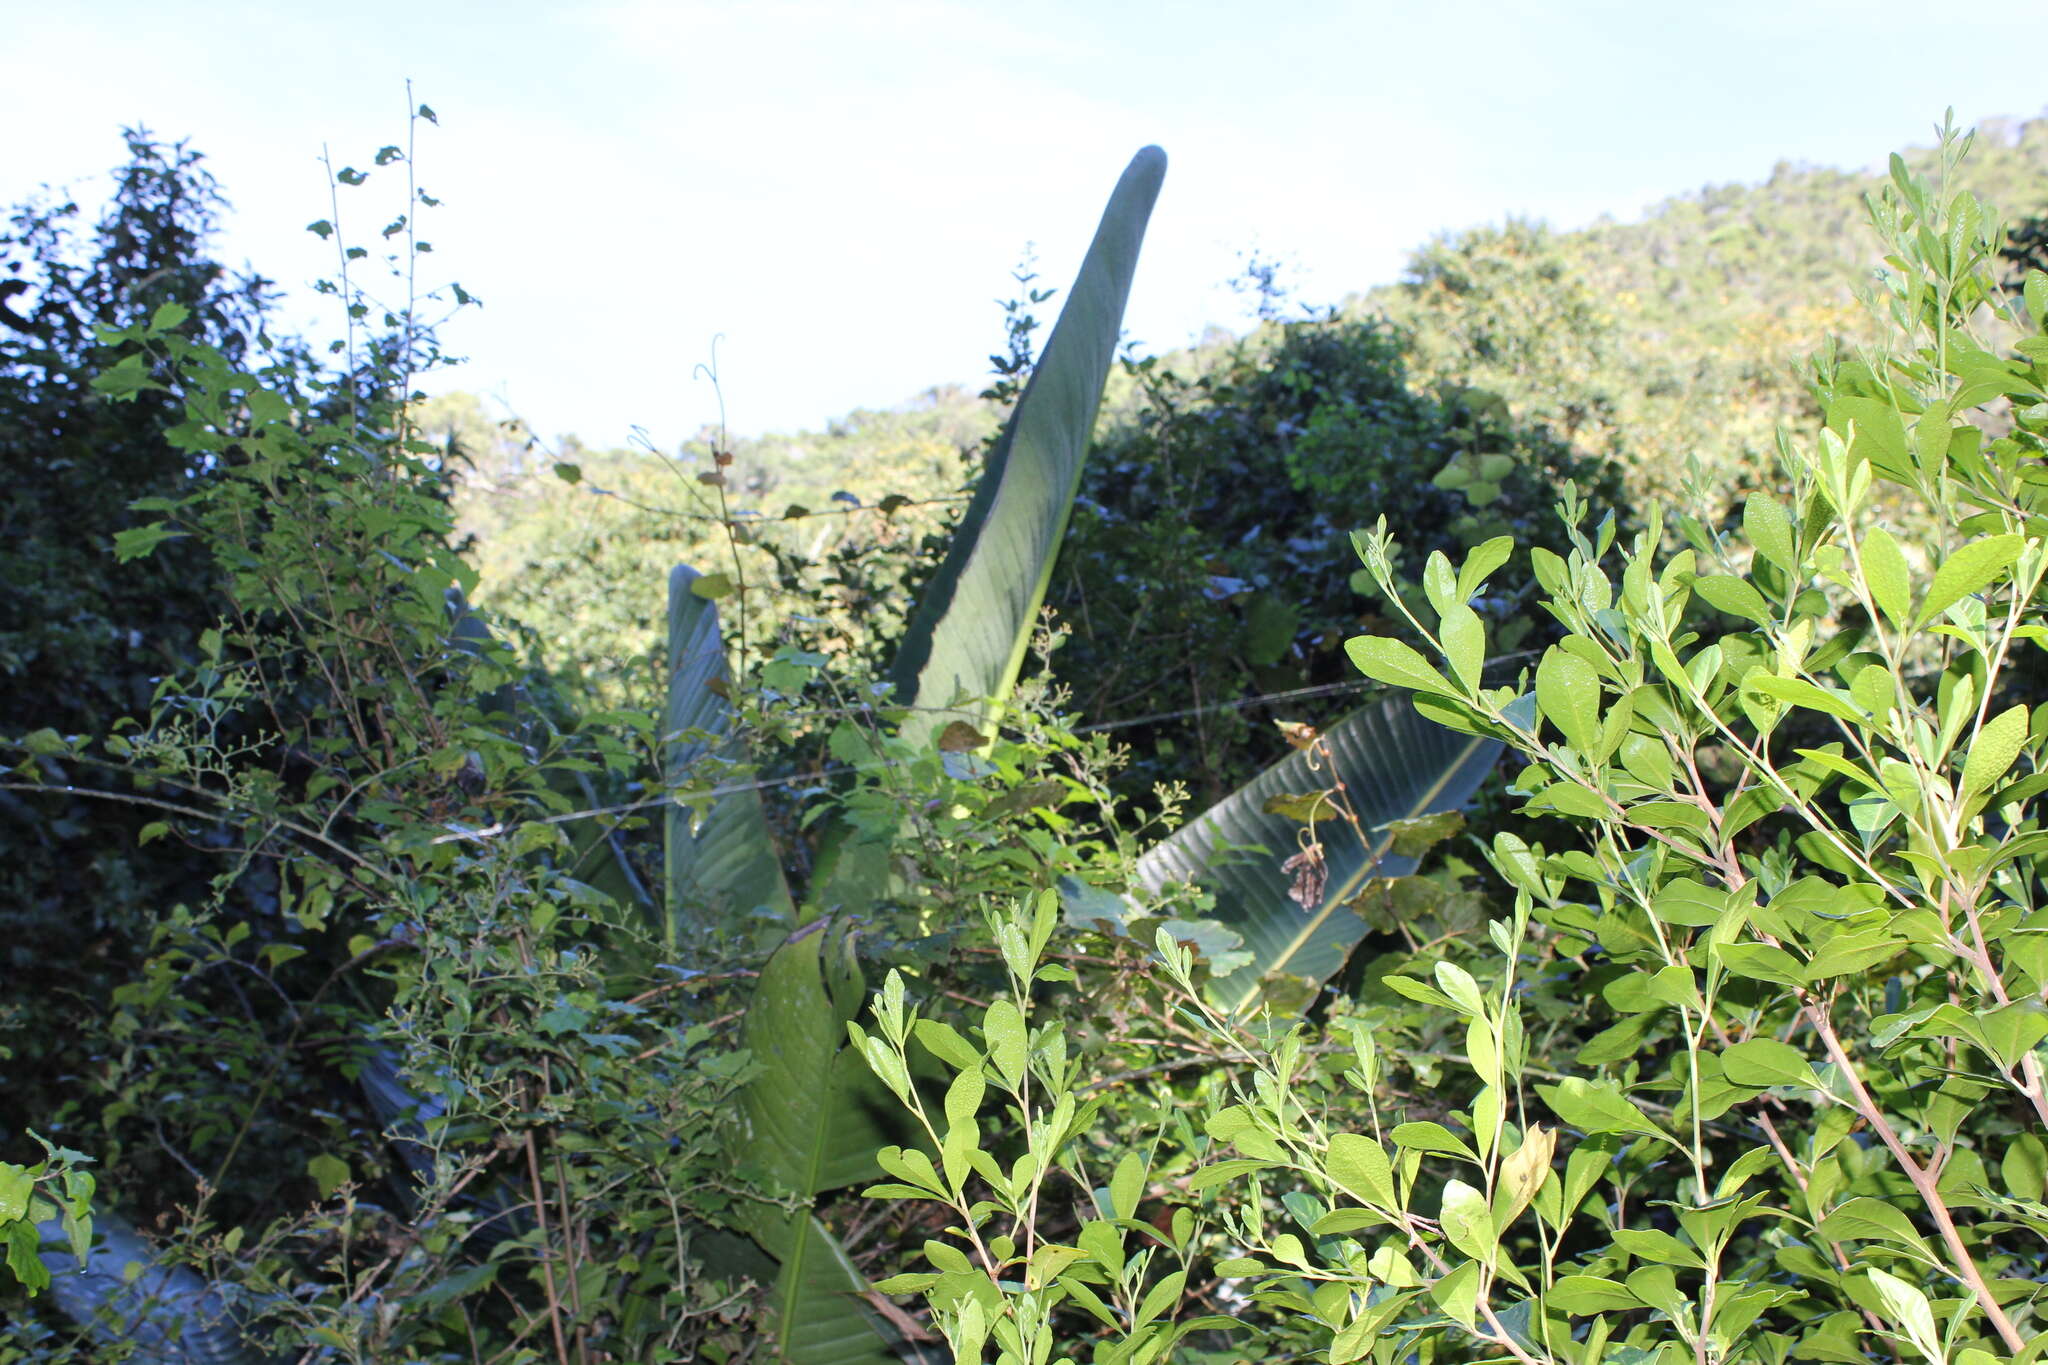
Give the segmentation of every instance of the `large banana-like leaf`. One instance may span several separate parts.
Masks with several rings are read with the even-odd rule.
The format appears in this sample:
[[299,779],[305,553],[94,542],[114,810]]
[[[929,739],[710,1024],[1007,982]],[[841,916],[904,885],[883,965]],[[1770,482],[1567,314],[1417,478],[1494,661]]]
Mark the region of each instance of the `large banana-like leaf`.
[[792,936],[764,965],[742,1034],[758,1071],[742,1095],[736,1152],[769,1188],[805,1203],[794,1210],[759,1204],[748,1218],[748,1230],[779,1262],[769,1360],[797,1365],[882,1365],[893,1360],[857,1295],[867,1287],[843,1249],[811,1212],[808,1203],[821,1193],[880,1177],[875,1152],[899,1138],[888,1128],[888,1117],[901,1111],[848,1043],[846,1025],[864,1004],[865,991],[851,936],[819,923]]
[[233,1321],[224,1294],[187,1267],[162,1265],[153,1249],[128,1225],[111,1215],[95,1213],[93,1240],[83,1267],[65,1243],[61,1223],[53,1219],[37,1228],[43,1241],[60,1245],[41,1253],[52,1278],[48,1290],[59,1307],[106,1347],[133,1346],[136,1360],[159,1365],[264,1365],[275,1357],[246,1341]]
[[[1403,696],[1354,712],[1324,733],[1334,762],[1318,770],[1305,750],[1291,754],[1148,852],[1137,864],[1135,881],[1153,894],[1173,882],[1197,881],[1216,892],[1217,918],[1241,935],[1252,962],[1211,982],[1211,997],[1230,1008],[1256,1004],[1271,975],[1300,978],[1317,986],[1338,970],[1367,927],[1347,905],[1370,878],[1408,875],[1415,860],[1393,853],[1387,823],[1458,808],[1470,799],[1500,753],[1497,741],[1457,734],[1418,715]],[[1327,856],[1327,882],[1311,908],[1289,897],[1296,878],[1281,863],[1297,851],[1299,821],[1264,809],[1271,797],[1326,789],[1341,780],[1367,831],[1362,842],[1342,820],[1325,819],[1316,826]]]
[[944,561],[917,605],[895,662],[896,698],[915,707],[917,732],[933,733],[953,719],[979,725],[989,704],[1006,699],[1020,668],[1069,517],[1108,368],[1113,360],[1139,247],[1165,171],[1166,155],[1158,147],[1146,147],[1134,157],[1115,189],[1078,276],[1006,431],[990,456]]
[[[791,898],[756,788],[722,794],[700,812],[671,801],[665,813],[666,921],[672,944],[682,939],[691,925],[720,921],[764,907],[787,920],[791,917]],[[732,733],[733,714],[725,687],[729,675],[715,602],[691,591],[700,576],[693,568],[679,565],[671,573],[669,589],[668,689],[664,723],[664,777],[670,784],[709,779],[714,785],[741,756],[741,740]]]

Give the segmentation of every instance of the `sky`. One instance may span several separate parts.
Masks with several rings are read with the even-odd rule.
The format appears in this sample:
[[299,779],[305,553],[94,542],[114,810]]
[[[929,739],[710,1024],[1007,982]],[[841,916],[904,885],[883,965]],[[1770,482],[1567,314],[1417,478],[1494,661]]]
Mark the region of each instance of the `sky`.
[[[0,204],[66,185],[91,204],[122,157],[122,125],[192,140],[236,206],[221,251],[286,286],[288,322],[311,337],[337,336],[341,321],[310,285],[335,270],[335,248],[304,229],[333,215],[324,162],[371,170],[367,184],[337,194],[343,236],[368,248],[407,197],[400,166],[371,168],[378,147],[408,142],[408,108],[431,105],[439,124],[418,124],[414,174],[442,206],[421,211],[420,289],[456,281],[484,302],[447,323],[444,342],[468,361],[433,384],[471,390],[543,434],[621,445],[635,428],[670,446],[724,417],[735,435],[814,428],[859,407],[892,407],[939,383],[985,384],[1014,265],[1034,246],[1042,284],[1065,291],[1119,171],[1141,145],[1161,144],[1171,158],[1124,322],[1140,350],[1161,351],[1248,321],[1248,302],[1228,287],[1249,252],[1276,260],[1300,300],[1319,304],[1398,277],[1408,252],[1437,234],[1517,215],[1570,228],[1712,183],[1764,180],[1778,161],[1856,168],[1925,142],[1950,105],[1961,123],[2042,112],[2048,85],[2022,43],[2007,54],[1933,24],[1923,0],[1719,0],[1714,5],[1558,0],[1542,3],[1070,0],[683,0],[564,4],[357,0],[346,6],[97,0],[92,4],[23,6],[10,14]],[[717,392],[699,369],[716,358]]]

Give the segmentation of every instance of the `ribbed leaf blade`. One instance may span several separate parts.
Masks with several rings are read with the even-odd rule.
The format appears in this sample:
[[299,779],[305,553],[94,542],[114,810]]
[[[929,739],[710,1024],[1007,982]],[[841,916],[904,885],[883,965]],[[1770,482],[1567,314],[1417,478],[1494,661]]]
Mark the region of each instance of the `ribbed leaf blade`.
[[110,1347],[128,1345],[136,1349],[135,1359],[160,1362],[164,1365],[261,1365],[274,1359],[268,1352],[246,1341],[232,1320],[223,1294],[187,1267],[161,1264],[155,1251],[127,1224],[114,1216],[95,1212],[93,1242],[83,1267],[67,1246],[58,1219],[38,1226],[38,1233],[51,1248],[41,1254],[51,1274],[50,1295],[57,1305],[98,1341]]
[[767,1360],[795,1365],[899,1365],[898,1358],[885,1344],[878,1325],[857,1297],[868,1284],[837,1239],[812,1215],[798,1220],[779,1254],[783,1264],[772,1293]]
[[[1216,917],[1241,935],[1253,961],[1210,984],[1217,1002],[1230,1008],[1255,1003],[1267,973],[1281,973],[1319,984],[1337,971],[1366,931],[1365,922],[1344,905],[1374,876],[1401,876],[1413,871],[1414,860],[1391,853],[1391,837],[1374,827],[1463,806],[1499,755],[1498,742],[1452,732],[1416,714],[1404,695],[1353,713],[1325,732],[1335,766],[1316,772],[1306,752],[1291,754],[1148,852],[1138,863],[1135,880],[1153,894],[1172,882],[1195,880],[1216,891]],[[1362,844],[1341,821],[1323,820],[1318,827],[1328,858],[1328,880],[1318,904],[1307,910],[1288,896],[1294,878],[1280,866],[1296,849],[1298,821],[1262,809],[1270,797],[1325,788],[1341,780],[1369,835]],[[1227,846],[1261,845],[1267,853],[1220,857]]]
[[[665,812],[665,910],[672,941],[682,941],[691,925],[725,921],[763,907],[787,920],[791,914],[791,899],[757,788],[717,796],[702,815],[672,800]],[[733,733],[733,712],[722,685],[730,679],[715,602],[690,591],[700,574],[681,564],[672,571],[669,588],[667,698],[664,720],[664,777],[671,785],[693,780],[720,783],[720,773],[740,760],[743,743]]]
[[[758,1070],[742,1094],[734,1155],[774,1191],[808,1200],[827,1191],[880,1178],[875,1152],[903,1138],[887,1126],[900,1109],[848,1044],[846,1025],[861,1009],[866,995],[851,935],[816,926],[792,936],[764,965],[743,1029],[743,1039]],[[771,1359],[830,1365],[892,1360],[855,1295],[866,1286],[838,1243],[806,1208],[790,1211],[762,1203],[747,1218],[748,1230],[781,1265],[774,1293],[776,1316]]]
[[1021,667],[1071,509],[1108,368],[1114,359],[1125,306],[1143,235],[1164,174],[1166,155],[1156,146],[1139,151],[1118,183],[1065,305],[1006,431],[991,455],[942,565],[917,604],[893,670],[898,700],[915,706],[917,733],[934,734],[953,719],[979,726],[989,704],[1006,698]]

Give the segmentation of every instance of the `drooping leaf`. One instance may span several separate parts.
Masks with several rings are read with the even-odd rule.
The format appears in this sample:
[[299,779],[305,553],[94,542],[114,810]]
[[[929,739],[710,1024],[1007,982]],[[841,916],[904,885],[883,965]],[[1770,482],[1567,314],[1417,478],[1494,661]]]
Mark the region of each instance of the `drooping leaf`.
[[[1266,975],[1278,973],[1319,983],[1336,972],[1368,927],[1345,907],[1371,877],[1400,877],[1414,871],[1415,860],[1393,851],[1397,832],[1384,827],[1465,804],[1500,752],[1497,742],[1454,733],[1417,715],[1404,696],[1355,712],[1324,733],[1335,764],[1317,772],[1308,753],[1293,753],[1145,854],[1136,868],[1136,883],[1154,895],[1171,883],[1195,880],[1215,890],[1218,920],[1243,937],[1250,963],[1211,982],[1211,993],[1223,1006],[1247,1005],[1260,996]],[[1343,820],[1318,822],[1327,875],[1317,899],[1306,909],[1290,897],[1297,880],[1281,864],[1296,850],[1297,823],[1265,808],[1271,798],[1330,784],[1341,779],[1367,833],[1361,841]],[[1266,851],[1222,857],[1227,846],[1257,845]]]
[[48,1220],[36,1229],[45,1246],[40,1258],[52,1277],[47,1291],[60,1309],[82,1326],[90,1336],[110,1348],[125,1345],[136,1351],[132,1359],[189,1365],[265,1365],[275,1357],[248,1342],[232,1319],[225,1296],[189,1268],[162,1264],[157,1252],[121,1219],[103,1213],[95,1215],[93,1241],[83,1266],[67,1245],[60,1219]]
[[[672,941],[682,941],[691,926],[764,908],[787,921],[792,915],[791,899],[756,787],[727,791],[698,808],[671,800],[665,811],[665,914]],[[673,786],[688,782],[721,784],[721,774],[743,758],[741,741],[733,734],[726,661],[715,600],[694,590],[702,578],[695,570],[679,565],[670,574],[667,703],[664,718],[664,779]]]
[[1140,151],[1119,180],[1065,305],[1005,432],[990,457],[945,558],[912,616],[893,668],[897,700],[915,706],[919,734],[935,733],[952,720],[980,726],[988,703],[1006,699],[1021,665],[1067,523],[1108,368],[1113,360],[1139,248],[1165,171],[1166,155],[1154,146]]

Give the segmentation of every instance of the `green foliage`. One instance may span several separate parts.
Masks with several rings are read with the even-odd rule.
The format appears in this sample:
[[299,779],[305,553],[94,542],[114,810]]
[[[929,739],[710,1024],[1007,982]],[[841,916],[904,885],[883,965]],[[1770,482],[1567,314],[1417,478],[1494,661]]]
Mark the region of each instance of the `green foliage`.
[[516,422],[505,428],[486,421],[474,400],[440,399],[426,406],[421,429],[457,450],[455,506],[479,579],[477,603],[531,627],[559,689],[591,710],[656,709],[665,690],[662,674],[665,575],[679,561],[725,577],[741,600],[728,603],[728,624],[745,657],[770,652],[793,631],[851,672],[880,672],[901,635],[912,599],[909,581],[936,563],[977,452],[997,425],[989,405],[960,390],[934,390],[901,410],[855,412],[822,433],[725,441],[713,431],[673,449],[586,450],[572,440],[544,452]]
[[[1573,554],[1539,569],[1567,635],[1535,668],[1533,691],[1413,676],[1390,641],[1354,641],[1361,667],[1418,690],[1418,707],[1461,730],[1498,736],[1529,760],[1516,789],[1572,837],[1558,853],[1496,839],[1495,864],[1517,890],[1516,914],[1493,928],[1505,970],[1488,986],[1448,964],[1400,989],[1467,1018],[1465,1061],[1481,1085],[1459,1137],[1393,1132],[1402,1180],[1356,1190],[1356,1226],[1412,1229],[1421,1157],[1442,1152],[1459,1162],[1438,1198],[1428,1266],[1408,1272],[1452,1331],[1524,1360],[1584,1359],[1574,1328],[1650,1353],[1712,1360],[1859,1359],[1875,1347],[1947,1362],[2032,1357],[2047,1343],[2034,1300],[2040,1257],[2030,1236],[2041,1194],[2031,1158],[2048,1119],[2040,1062],[2042,967],[2029,947],[2039,872],[2029,803],[2041,754],[2028,705],[2007,690],[2008,659],[2040,632],[2039,399],[2048,381],[2039,319],[2002,297],[1990,268],[2002,236],[1974,196],[1931,189],[1896,158],[1891,183],[1870,205],[1889,263],[1883,299],[1893,350],[1822,369],[1826,429],[1784,449],[1784,497],[1752,493],[1743,516],[1750,558],[1706,542],[1666,557],[1645,533],[1607,567],[1613,536],[1576,531]],[[1549,940],[1546,966],[1597,989],[1618,1019],[1530,1100],[1522,1083],[1534,1063],[1516,999],[1534,935]],[[1924,506],[1945,551],[1916,568],[1878,521],[1881,485]],[[1647,1178],[1676,1224],[1625,1214],[1621,1192]],[[1744,624],[1712,640],[1687,623],[1695,597]],[[1388,582],[1385,530],[1360,542],[1368,568]],[[1314,1131],[1279,1113],[1283,1143],[1314,1145]],[[1655,1152],[1671,1174],[1631,1173],[1630,1155]],[[1590,1216],[1608,1245],[1573,1246]],[[2010,401],[2021,415],[2008,427],[1986,419]],[[2019,338],[2000,355],[1996,327]],[[1968,148],[1950,136],[1947,166]]]
[[[116,356],[92,381],[103,405],[164,402],[163,443],[197,474],[135,504],[152,519],[114,540],[121,565],[192,547],[219,614],[184,665],[162,671],[143,720],[123,719],[96,736],[43,729],[9,737],[8,789],[36,801],[51,787],[141,811],[141,838],[204,852],[208,870],[119,947],[140,960],[127,979],[87,998],[107,1023],[85,1036],[94,1053],[59,1113],[107,1163],[99,1195],[156,1215],[184,1206],[168,1246],[102,1218],[81,1271],[44,1254],[54,1297],[96,1352],[148,1351],[182,1334],[197,1359],[248,1360],[264,1345],[367,1361],[551,1345],[653,1358],[713,1359],[737,1350],[738,1287],[695,1272],[714,1220],[736,1197],[717,1128],[745,1071],[745,1055],[710,1038],[696,996],[720,989],[716,972],[681,973],[602,896],[575,877],[560,785],[644,753],[652,723],[566,736],[552,728],[545,690],[459,601],[474,575],[454,551],[445,471],[405,420],[409,376],[434,353],[408,312],[362,346],[362,367],[327,375],[291,359],[253,370],[187,327],[190,311],[172,302],[98,336]],[[407,1159],[407,1174],[388,1178],[387,1137]]]
[[[1144,799],[1154,784],[1179,779],[1215,801],[1287,751],[1262,714],[1242,701],[1262,694],[1308,692],[1283,702],[1288,717],[1330,724],[1356,704],[1340,647],[1345,635],[1380,616],[1369,580],[1332,567],[1348,530],[1382,512],[1412,532],[1417,548],[1456,551],[1506,533],[1559,545],[1546,510],[1565,479],[1619,493],[1613,473],[1541,432],[1514,428],[1498,400],[1465,388],[1423,392],[1408,377],[1400,335],[1371,321],[1308,320],[1276,325],[1191,378],[1154,358],[1127,367],[1146,404],[1134,423],[1106,431],[1084,477],[1073,527],[1046,598],[1074,633],[1055,660],[1057,674],[1089,717],[1146,719],[1122,732],[1136,753],[1123,788],[1126,799]],[[1533,584],[1523,572],[1501,574],[1480,607],[1500,630],[1527,620]]]
[[[1135,885],[1156,896],[1177,882],[1200,881],[1215,899],[1215,921],[1242,941],[1241,963],[1212,962],[1215,997],[1233,1007],[1264,1001],[1283,1013],[1306,1007],[1369,931],[1371,898],[1377,885],[1412,874],[1429,838],[1407,847],[1419,821],[1463,807],[1496,764],[1499,748],[1489,740],[1451,734],[1388,702],[1356,711],[1325,732],[1295,731],[1297,750],[1148,851],[1134,868]],[[1229,857],[1230,850],[1264,849],[1264,857]]]
[[1030,634],[1047,589],[1082,474],[1106,372],[1112,362],[1143,232],[1164,175],[1165,153],[1148,147],[1135,158],[1116,187],[1073,289],[1002,437],[993,449],[944,561],[922,591],[892,671],[899,699],[922,713],[911,723],[934,731],[953,719],[975,726],[989,707],[1002,705],[1024,661]]
[[[145,390],[131,403],[106,402],[87,382],[102,371],[136,372],[147,360],[133,341],[104,341],[96,328],[124,328],[171,308],[181,316],[176,330],[237,360],[254,357],[271,291],[267,282],[223,269],[209,254],[223,200],[197,153],[131,130],[107,210],[96,225],[81,231],[76,203],[46,198],[15,210],[0,241],[10,307],[0,325],[0,475],[8,490],[0,516],[0,686],[10,733],[97,734],[148,710],[156,677],[198,661],[200,636],[217,620],[220,582],[200,545],[167,540],[147,560],[117,563],[116,545],[136,545],[146,518],[128,507],[135,498],[173,493],[205,472],[164,437],[177,405],[161,390]],[[67,1112],[68,1079],[100,1067],[102,1003],[117,984],[137,977],[157,910],[192,895],[219,866],[216,852],[159,836],[158,813],[51,790],[79,773],[57,744],[32,759],[47,784],[34,792],[0,789],[0,931],[9,970],[39,982],[0,1005],[0,1031],[15,1049],[8,1065],[10,1097],[58,1141],[106,1155],[91,1113]],[[16,1120],[0,1136],[0,1159],[33,1160]],[[150,1141],[133,1156],[158,1177],[170,1174],[162,1149]],[[259,876],[237,891],[252,908],[267,895]],[[211,1004],[235,1008],[223,991]]]
[[[1111,1171],[1091,1174],[1083,1137],[1105,1102],[1083,1096],[1081,1055],[1071,1052],[1055,1012],[1037,1003],[1040,986],[1074,981],[1071,969],[1045,960],[1059,922],[1059,897],[1048,890],[1005,915],[989,914],[988,930],[1000,953],[1005,987],[966,1034],[907,1005],[905,982],[893,971],[874,1001],[874,1035],[852,1021],[846,1026],[857,1053],[917,1120],[921,1145],[882,1147],[878,1163],[891,1180],[868,1189],[869,1198],[933,1200],[947,1207],[950,1226],[923,1246],[926,1270],[899,1274],[876,1284],[883,1293],[923,1293],[956,1361],[980,1361],[992,1341],[1000,1362],[1071,1361],[1076,1334],[1058,1319],[1084,1312],[1096,1330],[1092,1359],[1110,1365],[1164,1359],[1189,1334],[1233,1324],[1228,1316],[1178,1316],[1198,1227],[1191,1208],[1171,1205],[1138,1218],[1151,1179],[1142,1152],[1125,1151]],[[1088,1200],[1065,1244],[1041,1237],[1038,1218],[1064,1184]],[[941,1104],[929,1104],[911,1078],[918,1056],[943,1062],[948,1077]],[[1015,1132],[1022,1150],[993,1155],[995,1133]]]
[[[1902,158],[1870,209],[1883,243],[1882,348],[1815,366],[1818,430],[1726,522],[1711,505],[1633,525],[1606,455],[1660,410],[1618,363],[1659,314],[1574,237],[1518,224],[1440,242],[1418,259],[1398,320],[1281,320],[1270,267],[1252,267],[1266,329],[1245,345],[1125,368],[1145,417],[1102,428],[1106,464],[1082,462],[1160,163],[1150,149],[1127,172],[1041,364],[1031,366],[1028,266],[989,404],[1015,407],[949,542],[950,497],[993,409],[952,398],[841,430],[902,484],[887,498],[829,485],[794,452],[707,436],[677,454],[549,451],[453,402],[424,415],[412,385],[438,354],[416,307],[377,311],[339,240],[340,368],[260,341],[261,287],[228,287],[200,253],[210,202],[190,161],[141,144],[95,261],[74,260],[55,213],[25,214],[9,242],[40,274],[0,391],[0,440],[34,494],[25,553],[54,576],[0,641],[11,690],[47,689],[4,739],[18,918],[13,969],[55,986],[11,1010],[9,1090],[55,1140],[0,1154],[6,1359],[781,1360],[1215,1361],[1983,1361],[2043,1355],[2048,963],[2036,950],[2047,732],[2036,705],[2048,423],[2048,278],[1968,194],[1953,140],[1926,181]],[[1292,754],[1247,785],[1266,732],[1212,721],[1217,699],[1338,682],[1339,658],[1415,699],[1265,736]],[[1158,706],[1135,777],[1159,808],[1136,822],[1106,734],[1076,732],[1052,665],[1099,716]],[[338,183],[405,181],[388,268],[411,275],[411,150],[391,146]],[[160,660],[103,650],[144,589],[167,591]],[[1524,761],[1505,799],[1458,814],[1503,745]],[[98,879],[86,929],[53,894],[78,864]],[[1337,535],[1377,517],[1353,576],[1334,569]],[[66,462],[80,439],[112,451],[103,487]],[[1184,775],[1220,799],[1176,831]]]
[[[1850,346],[1874,343],[1882,334],[1858,299],[1883,261],[1864,227],[1861,196],[1882,186],[1884,175],[1781,164],[1761,184],[1712,186],[1656,204],[1636,222],[1608,222],[1565,233],[1515,221],[1448,235],[1415,254],[1407,279],[1346,302],[1347,315],[1386,315],[1412,334],[1415,369],[1423,379],[1477,385],[1507,397],[1519,422],[1547,425],[1587,452],[1610,453],[1625,463],[1634,494],[1724,503],[1736,490],[1772,478],[1777,426],[1807,424],[1818,417],[1803,360],[1830,336]],[[2048,208],[2048,121],[1992,122],[1955,180],[2017,218]],[[1941,184],[1951,168],[1924,146],[1904,153],[1910,169]]]
[[[1351,640],[1350,657],[1448,730],[1502,741],[1526,762],[1513,787],[1544,841],[1498,831],[1482,847],[1510,898],[1471,937],[1455,932],[1376,962],[1356,1001],[1309,1025],[1267,1026],[1221,1007],[1218,981],[1170,930],[1156,936],[1164,990],[1216,1073],[1192,1086],[1201,1132],[1165,1146],[1200,1163],[1185,1181],[1195,1245],[1161,1241],[1234,1286],[1242,1355],[1293,1352],[1331,1360],[1703,1361],[2036,1360],[2048,1346],[2040,1301],[2048,977],[2035,950],[2043,841],[2033,807],[2048,746],[2014,661],[2039,644],[2048,540],[2038,463],[2048,448],[2048,274],[2003,292],[1991,268],[2002,236],[1974,197],[1929,186],[1898,162],[1870,212],[1887,250],[1885,349],[1819,370],[1825,427],[1782,448],[1783,483],[1746,500],[1742,534],[1665,549],[1661,515],[1626,540],[1569,494],[1560,507],[1570,552],[1532,551],[1532,570],[1564,635],[1514,685],[1490,686],[1480,667],[1489,634],[1469,605],[1505,557],[1491,545],[1425,567],[1425,608],[1396,583],[1386,527],[1357,539],[1362,560],[1411,630]],[[1059,1291],[1012,1259],[1054,1216],[1014,1206],[1022,1186],[974,1116],[1016,1030],[989,1005],[979,1043],[925,1031],[894,979],[875,1005],[881,1037],[858,1034],[878,1075],[904,1075],[912,1035],[957,1071],[942,1122],[907,1083],[896,1092],[926,1122],[945,1169],[901,1152],[882,1196],[948,1204],[953,1238],[889,1288],[925,1293],[967,1359],[1050,1359],[1035,1337]],[[1030,984],[1045,938],[1042,918],[1010,917],[1014,1010],[1037,1021],[1016,1060],[1049,1095],[1085,1093],[1058,1005],[1061,978]],[[1901,500],[1938,533],[1932,553],[1884,523]],[[1113,1251],[1077,1240],[1060,1268],[1103,1275]],[[1099,1203],[1152,1178],[1136,1147]],[[1049,1111],[1012,1082],[1013,1130]],[[1313,821],[1327,797],[1293,796],[1274,812]],[[967,1255],[993,1225],[1008,1239],[978,1267]],[[1169,1323],[1186,1308],[1179,1284],[1150,1310]],[[1944,141],[1950,171],[1969,143]]]
[[44,1148],[46,1158],[29,1166],[0,1162],[0,1243],[4,1243],[8,1273],[32,1297],[50,1285],[50,1273],[39,1253],[40,1225],[55,1224],[81,1265],[86,1260],[93,1233],[92,1200],[96,1177],[84,1168],[90,1160],[82,1154],[52,1144],[31,1133]]

